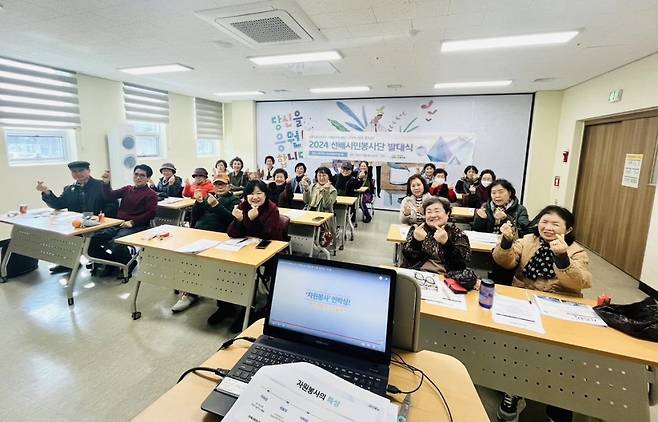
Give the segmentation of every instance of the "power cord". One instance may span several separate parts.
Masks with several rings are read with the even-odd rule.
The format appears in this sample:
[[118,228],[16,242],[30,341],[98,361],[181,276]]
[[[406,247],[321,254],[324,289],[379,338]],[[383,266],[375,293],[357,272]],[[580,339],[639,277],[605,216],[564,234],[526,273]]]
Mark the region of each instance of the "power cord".
[[177,382],[177,384],[181,382],[188,374],[196,371],[211,372],[223,378],[227,376],[229,372],[229,369],[218,368],[200,367],[196,367],[187,370],[181,375]]
[[446,399],[442,392],[432,379],[428,376],[422,370],[415,367],[407,363],[402,356],[395,352],[391,352],[400,360],[391,360],[391,362],[397,365],[410,371],[415,374],[419,372],[421,376],[421,380],[418,386],[414,389],[408,392],[403,391],[399,390],[396,386],[390,385],[387,386],[387,392],[394,394],[410,394],[418,390],[421,386],[424,380],[427,379],[437,391],[441,398],[445,408],[448,414],[450,422],[454,422],[452,414]]
[[235,337],[228,340],[223,343],[217,350],[218,351],[219,351],[231,346],[235,341],[242,340],[248,341],[252,343],[256,342],[256,338],[254,337],[242,336],[244,337]]

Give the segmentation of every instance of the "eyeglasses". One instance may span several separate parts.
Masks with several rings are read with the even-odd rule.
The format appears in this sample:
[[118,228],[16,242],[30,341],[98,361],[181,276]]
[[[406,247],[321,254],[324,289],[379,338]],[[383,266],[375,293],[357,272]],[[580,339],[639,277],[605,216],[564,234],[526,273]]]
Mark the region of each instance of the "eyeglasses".
[[147,174],[143,173],[136,173],[138,172],[134,173],[134,177],[141,178],[139,177],[144,178],[148,177]]
[[433,289],[438,290],[435,279],[431,276],[425,276],[421,273],[417,272],[414,273],[414,278],[418,281],[421,287],[429,288]]

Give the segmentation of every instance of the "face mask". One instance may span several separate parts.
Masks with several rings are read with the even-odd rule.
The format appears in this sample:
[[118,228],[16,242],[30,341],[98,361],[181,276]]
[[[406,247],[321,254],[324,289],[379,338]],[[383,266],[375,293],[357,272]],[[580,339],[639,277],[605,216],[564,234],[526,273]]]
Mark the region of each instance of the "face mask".
[[493,183],[490,181],[483,181],[482,180],[481,185],[486,188],[487,187],[491,185]]
[[445,183],[445,179],[443,178],[436,178],[436,180],[437,180],[439,184],[441,184]]

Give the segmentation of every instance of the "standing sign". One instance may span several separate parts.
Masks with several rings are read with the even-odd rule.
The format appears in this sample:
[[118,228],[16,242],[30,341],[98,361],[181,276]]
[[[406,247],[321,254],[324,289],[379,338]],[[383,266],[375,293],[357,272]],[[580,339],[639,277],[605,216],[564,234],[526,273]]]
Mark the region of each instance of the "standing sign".
[[643,154],[626,154],[623,176],[622,181],[622,186],[634,188],[638,188],[642,162],[643,158]]

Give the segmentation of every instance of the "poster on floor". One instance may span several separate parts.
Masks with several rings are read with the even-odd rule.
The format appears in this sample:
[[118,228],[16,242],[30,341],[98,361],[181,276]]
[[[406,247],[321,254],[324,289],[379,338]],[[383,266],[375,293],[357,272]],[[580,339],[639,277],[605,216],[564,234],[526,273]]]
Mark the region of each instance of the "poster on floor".
[[448,183],[452,185],[458,181],[467,165],[474,164],[481,170],[491,167],[499,177],[509,179],[521,194],[522,190],[533,96],[529,94],[503,95],[424,97],[283,101],[257,102],[257,150],[259,163],[263,163],[265,156],[273,155],[277,162],[276,167],[281,167],[292,173],[296,164],[303,161],[312,177],[315,168],[324,165],[337,172],[343,161],[368,161],[372,166],[376,184],[375,207],[398,210],[401,199],[406,195],[406,179],[422,170],[424,164],[430,162],[448,171]]

